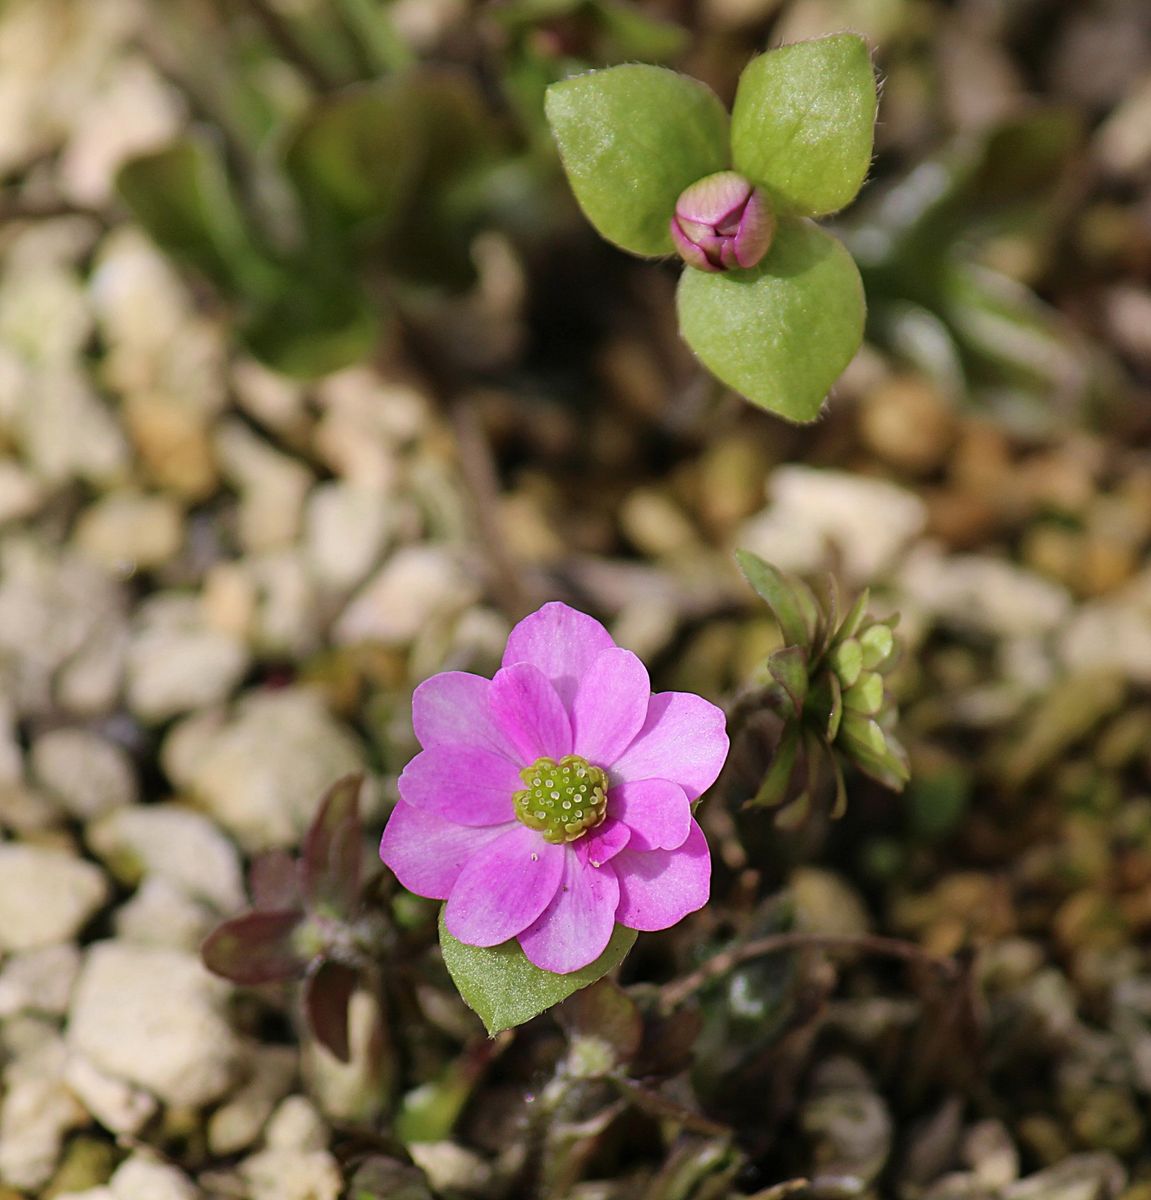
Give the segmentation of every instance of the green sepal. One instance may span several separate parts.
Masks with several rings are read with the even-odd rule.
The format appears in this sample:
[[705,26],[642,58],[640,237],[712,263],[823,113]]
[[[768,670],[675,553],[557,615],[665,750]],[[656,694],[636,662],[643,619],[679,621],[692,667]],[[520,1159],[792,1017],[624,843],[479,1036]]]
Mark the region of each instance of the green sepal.
[[561,975],[545,971],[529,962],[515,938],[492,948],[475,947],[458,941],[447,931],[442,908],[439,920],[439,937],[444,962],[462,998],[479,1016],[490,1036],[523,1023],[599,979],[620,964],[637,939],[636,931],[617,924],[605,951],[593,962],[577,971]]
[[850,688],[858,681],[863,669],[863,653],[859,642],[852,637],[837,643],[830,653],[830,663],[843,687]]
[[877,108],[876,80],[866,43],[856,34],[840,34],[780,47],[753,59],[741,74],[732,116],[732,155],[735,168],[771,194],[777,211],[807,216],[827,215],[846,206],[860,190],[870,165]]
[[659,257],[675,252],[668,226],[678,197],[691,183],[728,167],[728,116],[718,98],[705,84],[665,68],[644,64],[628,64],[578,75],[548,87],[545,108],[573,192],[586,217],[603,237],[633,254]]
[[703,365],[724,383],[762,407],[796,423],[816,420],[829,390],[862,343],[866,307],[861,280],[852,257],[839,241],[806,220],[782,220],[767,258],[755,269],[711,274],[689,268],[683,272],[676,297],[681,333]]

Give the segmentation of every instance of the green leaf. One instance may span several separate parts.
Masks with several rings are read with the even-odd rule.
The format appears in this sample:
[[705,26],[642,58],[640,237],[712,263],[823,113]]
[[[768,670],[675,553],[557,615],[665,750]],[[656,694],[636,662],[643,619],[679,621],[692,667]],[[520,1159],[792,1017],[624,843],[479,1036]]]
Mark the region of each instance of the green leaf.
[[781,47],[755,58],[742,73],[732,114],[732,153],[735,169],[768,190],[780,211],[812,216],[835,212],[850,202],[861,187],[870,165],[877,107],[876,82],[866,43],[855,34],[839,34]]
[[776,748],[770,764],[762,779],[756,795],[748,802],[748,806],[777,807],[787,799],[795,771],[800,748],[801,726],[794,722],[787,725]]
[[668,228],[679,194],[698,179],[728,167],[728,117],[720,101],[706,85],[670,70],[645,64],[629,64],[579,75],[552,85],[546,93],[546,112],[576,199],[587,217],[604,238],[637,255],[660,256],[675,252]]
[[805,647],[813,634],[817,615],[815,603],[810,591],[802,581],[788,576],[750,551],[736,549],[735,556],[739,567],[750,585],[768,606],[780,627],[784,640],[788,645]]
[[405,80],[390,79],[346,90],[316,106],[293,135],[285,154],[285,165],[302,198],[313,222],[323,227],[337,226],[378,230],[389,227],[413,186],[422,161],[423,139],[419,134],[419,117],[411,88]]
[[680,332],[705,367],[723,382],[753,402],[795,423],[817,419],[825,396],[862,343],[865,309],[862,285],[854,261],[840,242],[809,222],[789,219],[782,221],[769,254],[756,269],[712,274],[688,268],[681,276],[677,298]]
[[808,688],[808,654],[802,646],[794,645],[774,652],[768,659],[768,670],[783,689],[793,706],[792,716],[799,718],[802,714]]
[[305,379],[317,377],[361,361],[370,354],[379,336],[380,318],[369,306],[353,280],[310,285],[304,278],[284,278],[274,299],[253,306],[240,332],[243,342],[255,356],[282,373]]
[[135,218],[163,250],[187,266],[192,266],[221,286],[234,292],[260,292],[268,286],[275,268],[263,262],[252,241],[215,146],[206,137],[191,134],[159,150],[132,159],[122,166],[116,178],[117,190]]
[[542,970],[528,960],[515,938],[493,948],[476,947],[459,942],[446,930],[442,909],[438,927],[444,962],[463,999],[481,1018],[490,1036],[525,1022],[605,975],[622,961],[637,939],[636,931],[617,925],[606,949],[594,962],[575,972],[559,975]]

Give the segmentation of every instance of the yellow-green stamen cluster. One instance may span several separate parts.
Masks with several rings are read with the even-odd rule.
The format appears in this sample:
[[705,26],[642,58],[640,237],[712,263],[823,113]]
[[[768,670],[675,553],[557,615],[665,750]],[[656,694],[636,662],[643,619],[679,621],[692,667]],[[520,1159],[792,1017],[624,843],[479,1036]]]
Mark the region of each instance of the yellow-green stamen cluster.
[[513,794],[516,818],[529,828],[540,832],[546,842],[558,844],[574,841],[603,822],[606,815],[608,780],[604,771],[575,754],[565,756],[558,761],[543,756],[519,773],[527,788]]

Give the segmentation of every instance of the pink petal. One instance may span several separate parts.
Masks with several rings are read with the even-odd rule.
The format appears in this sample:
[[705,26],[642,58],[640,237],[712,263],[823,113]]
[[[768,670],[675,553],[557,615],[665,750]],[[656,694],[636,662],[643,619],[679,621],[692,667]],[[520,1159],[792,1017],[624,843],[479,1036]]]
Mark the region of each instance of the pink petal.
[[512,794],[524,786],[515,765],[508,759],[485,750],[464,746],[457,747],[444,745],[420,753],[407,764],[398,782],[401,798],[413,807],[436,814],[457,824],[474,827],[498,824],[514,818]]
[[481,946],[497,945],[520,933],[537,919],[553,898],[563,876],[566,847],[545,842],[537,832],[518,824],[494,841],[482,847],[466,863],[450,893],[445,911],[445,923],[450,933],[464,943]]
[[597,655],[580,680],[572,707],[572,729],[574,751],[594,764],[609,768],[621,752],[629,746],[644,724],[651,692],[648,674],[642,662],[631,651],[613,647]]
[[716,780],[726,758],[728,747],[725,716],[720,709],[694,694],[669,692],[652,695],[645,724],[633,742],[611,765],[611,776],[615,782],[629,782],[645,779],[665,779],[679,784],[692,801]]
[[681,846],[689,835],[692,823],[691,806],[682,788],[665,780],[649,779],[619,785],[611,789],[608,799],[609,809],[613,817],[627,825],[631,831],[628,846],[636,851],[673,850]]
[[598,867],[611,860],[629,843],[631,832],[627,825],[608,816],[603,823],[573,843],[573,847],[583,862]]
[[489,694],[493,718],[507,742],[513,746],[522,765],[527,765],[544,755],[558,759],[572,751],[571,725],[566,711],[554,687],[544,674],[530,663],[517,663],[502,669],[494,676]]
[[580,679],[598,653],[615,645],[610,636],[598,621],[562,603],[552,601],[519,622],[509,635],[502,662],[505,667],[518,662],[528,662],[535,666],[552,682],[565,706],[570,706]]
[[583,865],[575,852],[570,847],[564,857],[564,871],[559,887],[548,906],[534,923],[517,936],[526,957],[537,966],[553,973],[566,974],[589,964],[602,954],[612,936],[620,890],[618,881],[611,866],[598,869]]
[[693,821],[688,837],[679,849],[642,852],[626,848],[612,862],[620,884],[620,900],[615,920],[633,929],[651,931],[668,928],[706,903],[709,894],[711,866],[708,846],[700,827]]
[[716,272],[720,269],[711,263],[703,249],[688,237],[686,233],[682,230],[678,219],[673,217],[670,222],[669,229],[674,243],[681,258],[689,265],[697,269],[707,272]]
[[514,827],[512,823],[479,829],[454,824],[433,813],[419,810],[401,800],[397,803],[385,827],[380,845],[380,857],[409,891],[429,898],[446,899],[468,859],[480,849]]
[[416,688],[412,700],[412,716],[415,735],[424,749],[444,745],[476,747],[514,758],[514,751],[492,717],[489,701],[490,680],[464,672],[444,672],[428,679]]

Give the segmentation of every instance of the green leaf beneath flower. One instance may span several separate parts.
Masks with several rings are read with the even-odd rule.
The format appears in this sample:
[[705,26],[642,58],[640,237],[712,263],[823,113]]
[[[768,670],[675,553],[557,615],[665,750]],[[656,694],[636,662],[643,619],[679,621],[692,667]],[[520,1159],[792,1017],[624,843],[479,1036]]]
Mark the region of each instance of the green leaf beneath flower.
[[218,148],[206,137],[193,134],[125,162],[118,173],[115,186],[136,219],[164,251],[232,292],[261,292],[274,280],[274,268],[262,258],[255,246],[228,179]]
[[850,202],[862,186],[871,160],[877,104],[876,80],[866,43],[855,34],[841,34],[780,47],[752,60],[742,73],[732,114],[732,149],[734,166],[750,180],[767,188],[780,211],[812,217],[837,211]]
[[668,228],[679,194],[694,181],[728,167],[728,116],[719,100],[706,85],[670,70],[644,64],[628,64],[573,77],[548,87],[546,112],[576,199],[592,224],[604,238],[637,255],[660,256],[675,252]]
[[541,970],[529,961],[515,939],[489,949],[460,943],[446,930],[442,909],[438,927],[444,963],[463,999],[481,1018],[490,1036],[523,1023],[599,979],[617,966],[631,949],[637,937],[636,931],[617,925],[606,949],[594,962],[576,972],[560,975]]
[[680,331],[704,366],[721,380],[753,402],[789,420],[804,423],[818,418],[825,395],[861,345],[866,307],[856,263],[840,242],[809,222],[791,219],[781,222],[769,255],[753,270],[711,274],[692,269],[683,271],[677,297]]

